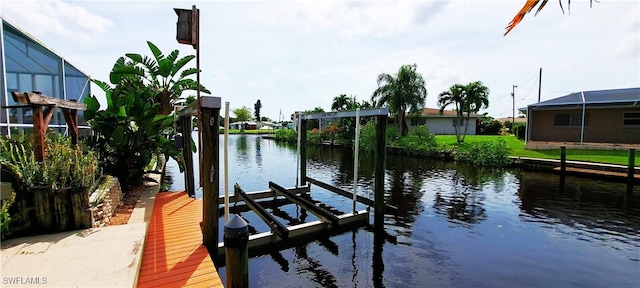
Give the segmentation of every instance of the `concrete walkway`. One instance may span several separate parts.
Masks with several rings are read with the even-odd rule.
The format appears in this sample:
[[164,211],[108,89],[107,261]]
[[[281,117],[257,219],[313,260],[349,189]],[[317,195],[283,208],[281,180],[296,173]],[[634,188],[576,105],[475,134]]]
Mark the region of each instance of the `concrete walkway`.
[[111,226],[12,239],[2,242],[0,250],[1,261],[0,266],[0,287],[136,287],[149,220],[153,209],[155,197],[159,190],[160,174],[154,174],[148,175],[159,183],[148,182],[147,187],[143,193],[127,225]]

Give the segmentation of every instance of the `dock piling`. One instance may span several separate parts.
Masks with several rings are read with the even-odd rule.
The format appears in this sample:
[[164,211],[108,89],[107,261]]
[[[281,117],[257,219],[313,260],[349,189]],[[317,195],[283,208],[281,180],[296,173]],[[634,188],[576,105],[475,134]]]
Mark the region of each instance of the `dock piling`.
[[226,287],[234,288],[243,287],[249,287],[248,280],[248,244],[249,232],[247,222],[239,216],[235,214],[225,223],[224,232],[224,238],[226,270],[227,279],[226,280]]

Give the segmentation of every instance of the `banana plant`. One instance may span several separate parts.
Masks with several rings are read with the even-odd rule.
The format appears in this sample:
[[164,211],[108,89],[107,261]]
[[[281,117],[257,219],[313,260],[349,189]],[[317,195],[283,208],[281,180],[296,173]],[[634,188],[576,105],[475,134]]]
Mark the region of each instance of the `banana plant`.
[[181,98],[184,91],[195,91],[199,90],[204,93],[212,93],[190,77],[198,72],[197,68],[186,68],[188,63],[194,59],[195,55],[188,55],[179,59],[179,50],[174,50],[165,56],[156,45],[149,41],[147,41],[148,46],[152,53],[152,57],[134,53],[128,53],[117,61],[110,74],[110,82],[114,85],[120,84],[124,80],[139,79],[145,85],[152,88],[154,103],[160,103],[159,114],[168,115],[173,111],[173,107]]

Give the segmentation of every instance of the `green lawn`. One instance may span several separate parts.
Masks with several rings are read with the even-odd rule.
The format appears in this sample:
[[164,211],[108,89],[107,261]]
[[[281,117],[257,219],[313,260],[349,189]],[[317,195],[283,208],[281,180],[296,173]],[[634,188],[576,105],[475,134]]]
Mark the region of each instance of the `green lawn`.
[[[493,141],[499,139],[505,140],[509,148],[509,156],[515,156],[549,159],[560,159],[560,149],[552,150],[524,150],[524,141],[516,139],[515,136],[481,135],[466,135],[464,143],[456,144],[456,135],[436,135],[437,144],[448,146],[457,145],[462,148],[467,147],[470,143],[488,141]],[[567,149],[566,153],[567,160],[571,160],[593,162],[615,164],[628,165],[628,151],[598,150],[581,150]],[[640,164],[640,151],[636,151],[635,162],[636,166]]]

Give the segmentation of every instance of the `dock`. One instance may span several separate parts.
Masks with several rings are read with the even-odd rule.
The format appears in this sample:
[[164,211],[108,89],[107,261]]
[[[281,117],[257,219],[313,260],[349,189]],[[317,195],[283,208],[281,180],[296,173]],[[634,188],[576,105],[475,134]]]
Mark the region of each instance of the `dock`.
[[[249,236],[248,247],[250,252],[270,247],[276,247],[281,244],[290,244],[299,239],[305,239],[313,235],[339,230],[368,223],[369,211],[365,210],[346,212],[339,212],[324,204],[314,202],[310,196],[311,185],[285,188],[273,182],[268,183],[269,190],[248,192],[243,191],[238,185],[229,199],[230,203],[241,202],[240,206],[234,204],[234,210],[253,211],[259,218],[265,222],[270,229],[269,231],[260,231]],[[274,207],[273,202],[298,204],[302,209],[315,215],[319,220],[287,226],[273,215],[278,212],[287,218],[287,214],[277,209],[271,208],[271,213],[267,211],[266,207]],[[307,181],[311,182],[321,189],[325,189],[344,197],[352,198],[352,193],[311,178],[305,177]],[[219,242],[217,260],[223,260],[225,251],[223,242]],[[357,196],[357,202],[364,204],[373,204],[372,200]],[[397,211],[396,207],[387,204],[389,211]],[[222,196],[218,203],[224,203]],[[239,207],[246,206],[246,208]]]
[[203,208],[202,200],[191,198],[184,192],[164,192],[157,194],[142,256],[142,261],[138,278],[137,287],[224,287],[213,261],[207,249],[202,243],[202,232],[200,226]]

